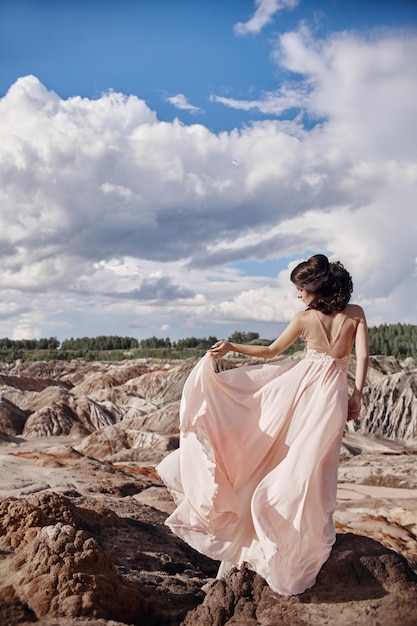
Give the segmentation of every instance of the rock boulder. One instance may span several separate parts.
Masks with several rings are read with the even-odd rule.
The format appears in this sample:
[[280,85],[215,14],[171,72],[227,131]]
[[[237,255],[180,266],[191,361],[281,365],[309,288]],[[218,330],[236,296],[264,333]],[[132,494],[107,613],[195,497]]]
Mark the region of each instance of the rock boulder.
[[257,626],[261,624],[293,626],[303,626],[307,624],[341,626],[352,623],[356,626],[369,626],[374,623],[380,626],[393,626],[400,621],[401,626],[414,626],[417,622],[417,578],[404,558],[386,548],[380,543],[366,537],[347,534],[337,536],[337,542],[330,557],[321,570],[315,586],[300,595],[287,597],[274,593],[262,578],[244,566],[230,571],[223,579],[212,582],[208,587],[204,602],[188,614],[182,626]]

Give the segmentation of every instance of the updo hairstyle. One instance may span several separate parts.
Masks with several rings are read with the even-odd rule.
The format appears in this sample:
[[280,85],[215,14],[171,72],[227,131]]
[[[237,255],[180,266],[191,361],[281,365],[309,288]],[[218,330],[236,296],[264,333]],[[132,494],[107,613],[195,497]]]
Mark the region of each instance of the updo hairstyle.
[[353,288],[352,278],[342,264],[338,261],[334,262],[330,262],[326,256],[321,254],[317,254],[296,266],[291,274],[291,281],[298,287],[311,292],[317,295],[317,299],[308,306],[308,309],[315,309],[319,310],[325,314],[330,314],[336,311],[342,311],[349,302]]

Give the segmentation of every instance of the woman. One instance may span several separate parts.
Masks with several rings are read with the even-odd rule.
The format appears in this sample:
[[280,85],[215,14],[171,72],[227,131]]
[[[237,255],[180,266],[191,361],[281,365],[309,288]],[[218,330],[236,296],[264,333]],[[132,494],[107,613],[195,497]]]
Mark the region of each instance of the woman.
[[[192,371],[184,387],[180,412],[180,447],[161,462],[157,469],[175,499],[177,507],[166,521],[171,530],[200,552],[222,561],[219,576],[233,565],[239,566],[243,562],[266,579],[273,590],[283,595],[299,594],[312,586],[321,567],[328,557],[335,539],[332,517],[336,504],[337,472],[341,441],[347,419],[358,418],[368,364],[368,340],[366,320],[362,308],[348,303],[352,292],[351,276],[339,262],[330,263],[325,255],[316,255],[294,268],[290,277],[307,309],[296,315],[279,337],[269,346],[249,345],[218,341]],[[271,358],[283,352],[302,335],[307,347],[303,360],[251,365],[215,373],[211,359],[218,359],[230,351],[254,357]],[[354,342],[356,354],[356,373],[353,393],[348,397],[346,368]]]

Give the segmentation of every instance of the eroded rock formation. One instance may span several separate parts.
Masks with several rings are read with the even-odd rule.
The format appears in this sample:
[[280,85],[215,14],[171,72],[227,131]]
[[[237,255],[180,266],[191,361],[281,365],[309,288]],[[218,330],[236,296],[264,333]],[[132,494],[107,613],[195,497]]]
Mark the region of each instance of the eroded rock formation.
[[366,626],[370,623],[391,626],[401,617],[402,626],[414,626],[417,615],[417,578],[405,559],[373,539],[359,535],[339,534],[332,554],[320,573],[316,585],[299,596],[281,597],[273,592],[262,578],[245,568],[233,570],[220,580],[214,578],[218,564],[200,555],[173,536],[164,525],[165,515],[155,509],[138,505],[130,496],[119,502],[106,498],[110,508],[78,494],[64,496],[48,492],[23,499],[9,498],[0,501],[0,623],[11,626],[25,622],[52,623],[67,626],[77,623],[130,624],[146,626],[219,626],[235,624],[250,626],[261,624],[322,624]]
[[[191,550],[169,535],[163,524],[164,515],[141,512],[141,506],[136,506],[136,515],[142,519],[123,519],[109,509],[88,504],[77,505],[70,498],[48,493],[37,497],[31,502],[9,498],[0,502],[0,624],[17,624],[22,614],[34,621],[52,618],[62,620],[71,618],[116,620],[123,623],[147,625],[178,624],[190,608],[196,605],[202,595],[195,582],[213,573],[213,566],[209,559],[196,555],[192,564],[189,557]],[[188,570],[191,582],[175,580],[175,575]]]
[[[22,436],[26,438],[75,434],[86,436],[116,425],[120,448],[115,441],[108,452],[111,456],[125,451],[127,440],[134,451],[131,455],[138,460],[140,450],[152,448],[152,444],[141,445],[139,433],[157,433],[167,438],[167,446],[172,447],[172,437],[178,434],[179,403],[184,382],[196,360],[189,359],[184,361],[139,360],[116,363],[67,363],[63,362],[19,364],[0,375],[0,433],[10,436]],[[363,417],[359,428],[361,432],[379,435],[392,439],[417,440],[417,373],[415,368],[403,367],[392,357],[372,357],[368,378],[369,386],[365,389]],[[352,357],[348,373],[350,383],[353,378],[355,363]],[[240,366],[242,359],[229,359],[225,366]],[[92,436],[91,443],[97,453],[97,438]],[[154,438],[154,444],[163,447],[161,439]],[[127,439],[123,432],[130,431]],[[85,454],[89,453],[86,441]],[[126,451],[121,457],[127,458]],[[107,438],[103,432],[103,442]]]
[[380,381],[367,387],[364,394],[364,403],[366,407],[366,414],[363,420],[362,431],[393,439],[409,440],[417,439],[417,370],[400,372],[384,376]]
[[187,615],[182,626],[256,626],[260,624],[303,626],[307,624],[321,624],[367,626],[374,624],[381,626],[394,626],[402,613],[401,626],[414,626],[417,618],[417,605],[415,601],[417,586],[417,578],[403,558],[385,548],[379,543],[366,537],[345,534],[338,535],[336,544],[330,557],[321,570],[316,585],[299,596],[283,597],[274,593],[262,578],[246,568],[234,569],[221,580],[212,582],[203,603]]
[[[178,416],[182,386],[196,359],[174,362],[138,360],[119,363],[22,363],[0,369],[0,536],[0,625],[11,626],[36,622],[44,626],[72,626],[84,622],[92,626],[131,624],[145,626],[230,626],[330,624],[334,626],[374,624],[412,626],[417,622],[416,580],[413,568],[417,569],[417,477],[414,471],[417,447],[416,372],[411,363],[404,366],[391,357],[372,358],[362,422],[346,432],[339,474],[338,508],[334,517],[339,539],[315,586],[300,596],[285,598],[275,595],[261,578],[245,568],[231,572],[219,582],[214,579],[219,564],[195,552],[170,533],[164,522],[174,504],[155,471],[155,465],[178,444]],[[244,360],[231,360],[221,367],[239,366]],[[354,358],[349,367],[349,382],[353,380]]]

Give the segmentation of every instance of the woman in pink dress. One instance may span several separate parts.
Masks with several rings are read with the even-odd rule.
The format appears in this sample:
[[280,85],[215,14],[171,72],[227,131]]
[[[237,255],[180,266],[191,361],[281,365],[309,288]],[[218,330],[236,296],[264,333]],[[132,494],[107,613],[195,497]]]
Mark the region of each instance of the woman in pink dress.
[[[300,594],[313,585],[320,569],[330,554],[335,538],[332,516],[336,505],[337,473],[342,437],[347,419],[358,418],[361,407],[361,397],[368,365],[368,336],[365,316],[361,307],[349,303],[352,290],[351,276],[339,262],[329,262],[325,255],[316,255],[294,268],[291,278],[306,309],[295,316],[280,336],[268,346],[237,344],[226,341],[218,341],[193,369],[184,387],[180,412],[180,447],[164,459],[156,469],[174,497],[176,508],[166,521],[171,530],[199,552],[222,562],[218,575],[244,562],[267,580],[272,589],[282,595]],[[268,359],[282,353],[302,335],[307,350],[303,359],[244,366],[216,373],[212,361],[231,351],[250,356]],[[354,389],[349,398],[346,368],[354,343],[356,355],[356,372]]]

